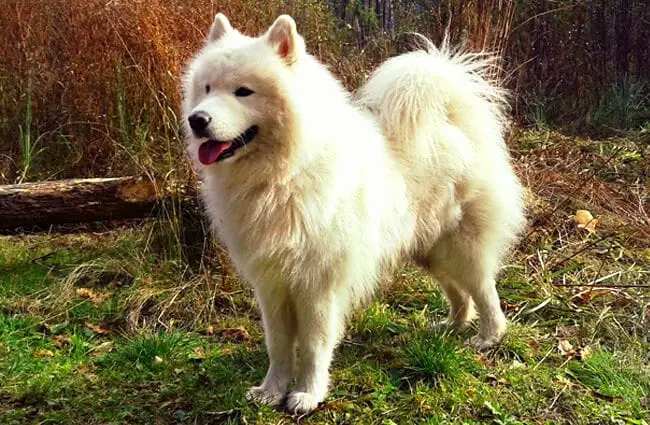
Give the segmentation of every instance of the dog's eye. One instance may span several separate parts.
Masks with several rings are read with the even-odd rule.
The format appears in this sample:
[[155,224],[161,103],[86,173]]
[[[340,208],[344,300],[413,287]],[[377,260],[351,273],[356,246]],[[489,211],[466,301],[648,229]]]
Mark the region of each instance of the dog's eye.
[[210,93],[210,89],[211,89],[210,85],[206,85],[205,88],[206,94]]
[[246,97],[254,93],[254,91],[246,87],[240,87],[233,93],[238,97]]

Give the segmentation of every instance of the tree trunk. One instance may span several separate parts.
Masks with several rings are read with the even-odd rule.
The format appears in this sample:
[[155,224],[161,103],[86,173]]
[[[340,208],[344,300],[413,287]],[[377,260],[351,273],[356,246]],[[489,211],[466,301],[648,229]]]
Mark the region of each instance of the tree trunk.
[[630,34],[632,25],[629,0],[620,0],[617,8],[615,12],[616,53],[617,79],[619,81],[628,76],[629,66],[629,62],[628,58],[630,50]]
[[20,227],[45,227],[58,224],[90,222],[95,221],[146,217],[157,213],[157,205],[171,194],[158,186],[153,181],[136,177],[117,178],[75,179],[21,184],[0,186],[0,229],[14,229]]

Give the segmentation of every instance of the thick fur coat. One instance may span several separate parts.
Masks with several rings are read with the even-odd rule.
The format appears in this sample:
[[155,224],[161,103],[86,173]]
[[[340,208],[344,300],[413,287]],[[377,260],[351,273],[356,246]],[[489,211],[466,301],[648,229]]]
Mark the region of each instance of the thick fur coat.
[[326,67],[309,54],[292,18],[282,15],[262,37],[248,37],[233,29],[225,16],[218,13],[205,44],[188,67],[183,86],[183,113],[189,153],[203,181],[202,197],[215,231],[244,279],[253,286],[262,314],[270,365],[263,383],[249,390],[248,398],[271,404],[285,403],[291,411],[308,412],[327,396],[329,369],[335,347],[343,335],[347,315],[374,293],[379,282],[404,262],[413,261],[434,275],[450,302],[449,323],[460,328],[479,312],[481,330],[471,341],[480,349],[498,343],[507,328],[494,281],[504,256],[524,226],[521,186],[512,169],[504,141],[504,93],[485,77],[490,58],[480,55],[453,52],[424,41],[421,49],[386,60],[352,98]]

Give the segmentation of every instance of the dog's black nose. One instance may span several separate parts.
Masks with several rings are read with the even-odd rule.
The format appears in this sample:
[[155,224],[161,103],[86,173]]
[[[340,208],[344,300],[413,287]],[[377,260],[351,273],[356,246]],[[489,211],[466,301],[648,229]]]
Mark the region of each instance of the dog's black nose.
[[208,137],[207,132],[207,127],[211,120],[211,118],[209,114],[203,111],[198,111],[191,114],[188,118],[189,124],[195,136],[200,137]]

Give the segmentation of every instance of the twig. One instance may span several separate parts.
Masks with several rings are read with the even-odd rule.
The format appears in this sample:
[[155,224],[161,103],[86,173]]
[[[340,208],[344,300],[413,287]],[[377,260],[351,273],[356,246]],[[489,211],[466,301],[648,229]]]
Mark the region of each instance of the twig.
[[560,397],[568,387],[570,384],[570,382],[567,382],[562,389],[557,394],[553,400],[550,406],[549,405],[549,410],[551,410],[554,406]]
[[613,233],[609,233],[594,240],[582,248],[570,255],[564,258],[553,264],[552,264],[550,268],[555,268],[576,257],[576,256],[589,249],[601,242],[606,240],[616,235]]

